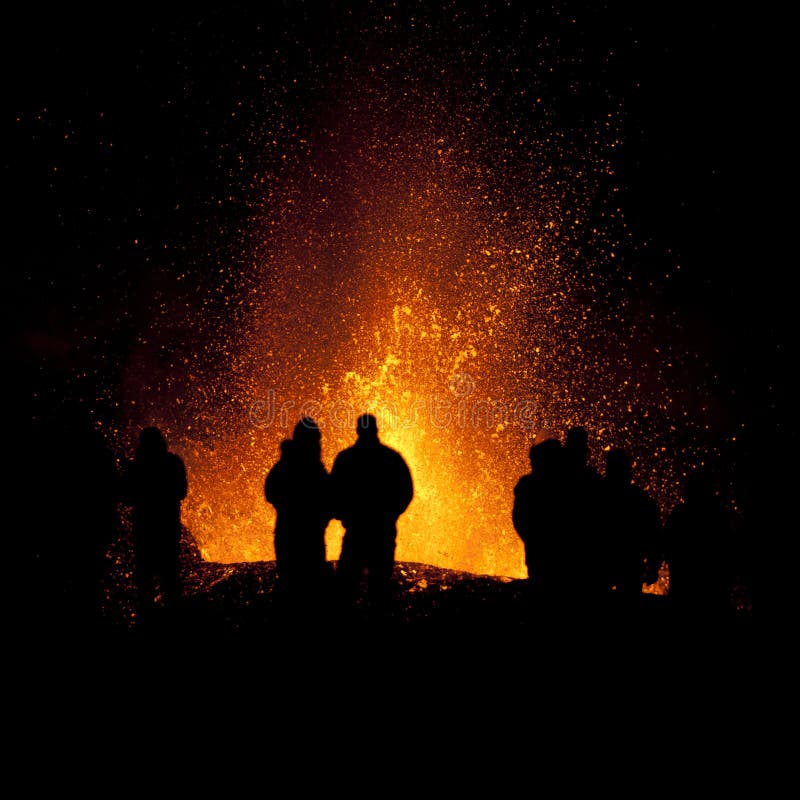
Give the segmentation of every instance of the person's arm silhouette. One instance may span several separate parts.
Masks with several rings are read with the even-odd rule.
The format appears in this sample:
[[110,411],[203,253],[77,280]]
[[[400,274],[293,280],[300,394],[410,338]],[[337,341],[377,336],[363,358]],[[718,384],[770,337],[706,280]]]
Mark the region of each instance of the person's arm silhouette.
[[399,517],[407,509],[411,502],[414,494],[413,481],[410,471],[406,463],[402,457],[398,455],[397,464],[397,475],[396,479],[397,495],[396,516]]
[[525,477],[518,481],[514,491],[514,501],[512,509],[512,522],[515,529],[523,542],[527,541],[529,533],[531,520],[530,505],[530,499],[528,495]]
[[178,456],[174,454],[175,476],[175,490],[178,500],[181,501],[185,499],[188,493],[188,481],[185,466],[182,459]]

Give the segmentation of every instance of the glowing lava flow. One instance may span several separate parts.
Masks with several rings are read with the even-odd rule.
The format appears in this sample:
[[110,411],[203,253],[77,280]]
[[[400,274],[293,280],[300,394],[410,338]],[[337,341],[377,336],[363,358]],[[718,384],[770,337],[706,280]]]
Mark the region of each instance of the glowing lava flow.
[[[523,550],[510,522],[513,485],[527,467],[527,450],[537,430],[584,423],[596,438],[596,450],[612,444],[629,447],[640,460],[639,476],[659,494],[671,479],[645,422],[667,418],[672,399],[659,362],[650,363],[649,381],[631,346],[640,334],[620,301],[611,313],[603,293],[603,275],[614,268],[616,220],[606,148],[615,138],[610,127],[595,139],[595,148],[570,148],[552,134],[541,141],[512,129],[495,136],[490,112],[472,100],[447,104],[433,93],[418,90],[398,105],[387,104],[390,87],[362,87],[331,118],[288,129],[277,122],[255,141],[250,214],[240,260],[224,265],[215,298],[173,324],[195,341],[195,354],[169,366],[171,379],[159,378],[158,358],[170,337],[155,322],[131,367],[128,391],[137,404],[129,416],[130,426],[159,424],[189,468],[190,490],[183,517],[208,560],[235,561],[273,558],[273,513],[262,497],[263,477],[302,412],[316,417],[323,431],[323,458],[329,468],[337,451],[353,442],[356,415],[369,410],[379,417],[383,440],[403,453],[415,479],[416,497],[400,524],[397,558],[482,573],[524,576]],[[334,522],[328,532],[328,557],[337,558],[341,531]],[[160,319],[174,319],[177,311],[169,306]],[[136,376],[154,375],[148,387]]]

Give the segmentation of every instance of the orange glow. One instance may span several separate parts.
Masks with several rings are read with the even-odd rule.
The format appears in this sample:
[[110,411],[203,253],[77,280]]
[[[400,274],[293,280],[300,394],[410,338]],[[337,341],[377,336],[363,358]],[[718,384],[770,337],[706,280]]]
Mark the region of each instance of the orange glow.
[[[273,510],[263,499],[263,479],[301,413],[311,414],[323,429],[323,459],[329,468],[337,452],[354,441],[355,416],[368,411],[378,416],[382,439],[405,455],[415,480],[416,496],[399,526],[397,559],[495,575],[525,576],[523,549],[510,521],[514,484],[528,469],[527,451],[537,431],[583,424],[593,433],[596,455],[610,445],[628,447],[639,461],[638,476],[665,505],[674,476],[646,425],[674,413],[672,384],[662,378],[669,358],[648,347],[646,374],[634,349],[648,333],[620,303],[610,313],[603,277],[618,268],[620,227],[615,212],[601,210],[613,201],[606,144],[568,148],[560,137],[500,140],[492,135],[486,108],[454,109],[420,93],[402,114],[386,107],[378,93],[361,92],[359,110],[341,114],[328,130],[267,129],[254,140],[248,218],[238,233],[239,252],[222,263],[217,285],[188,292],[184,307],[163,306],[141,340],[127,373],[127,437],[143,424],[157,424],[188,466],[190,486],[183,517],[206,559],[224,562],[273,559]],[[177,364],[164,356],[176,328],[193,339],[194,353]],[[328,558],[338,558],[342,529],[335,522],[328,528]]]

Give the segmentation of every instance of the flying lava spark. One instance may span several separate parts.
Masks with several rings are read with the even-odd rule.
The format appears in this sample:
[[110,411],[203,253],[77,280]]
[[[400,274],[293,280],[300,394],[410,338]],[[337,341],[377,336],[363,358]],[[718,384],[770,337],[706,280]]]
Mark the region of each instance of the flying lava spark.
[[[208,561],[272,560],[273,509],[263,499],[263,479],[300,415],[313,415],[322,429],[325,464],[354,440],[356,416],[367,411],[378,416],[383,441],[403,453],[413,474],[417,495],[399,525],[397,559],[509,577],[525,576],[523,549],[511,523],[512,488],[527,466],[527,450],[537,435],[581,423],[591,432],[595,459],[609,446],[625,446],[636,458],[638,479],[666,506],[692,455],[683,451],[679,464],[669,451],[670,432],[697,423],[687,417],[673,373],[678,363],[648,317],[630,303],[624,289],[629,238],[616,197],[615,156],[622,143],[617,111],[602,114],[575,129],[560,129],[533,83],[513,92],[505,85],[501,104],[496,86],[484,78],[480,54],[406,43],[405,49],[371,49],[304,72],[305,86],[276,79],[265,62],[262,95],[248,100],[254,121],[240,143],[230,190],[247,210],[236,229],[214,228],[207,234],[225,241],[217,273],[196,282],[188,264],[173,295],[157,303],[127,368],[124,385],[125,437],[146,423],[158,425],[188,466],[190,490],[183,519]],[[327,531],[328,558],[337,558],[342,530],[333,522]]]

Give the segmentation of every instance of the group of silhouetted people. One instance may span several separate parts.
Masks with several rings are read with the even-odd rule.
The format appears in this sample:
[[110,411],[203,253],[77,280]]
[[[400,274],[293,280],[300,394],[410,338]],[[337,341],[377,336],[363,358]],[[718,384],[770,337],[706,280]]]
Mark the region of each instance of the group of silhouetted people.
[[[656,503],[633,481],[632,466],[625,452],[613,448],[606,453],[604,477],[591,466],[587,431],[579,426],[568,430],[563,446],[555,437],[536,443],[530,449],[531,472],[520,478],[514,490],[513,523],[524,545],[530,599],[538,609],[570,613],[597,610],[634,611],[642,601],[642,588],[657,581],[663,562],[668,562],[670,605],[699,617],[722,616],[730,610],[731,570],[726,560],[731,532],[729,520],[710,482],[699,472],[688,480],[684,502],[675,508],[663,527]],[[313,419],[304,416],[280,447],[280,458],[267,474],[263,492],[277,513],[274,537],[279,593],[286,609],[317,612],[328,604],[346,612],[356,609],[365,582],[366,606],[372,616],[386,617],[390,606],[398,520],[414,498],[413,480],[403,456],[380,441],[375,417],[366,413],[357,420],[355,443],[338,454],[329,474],[321,460],[321,431]],[[187,493],[186,470],[156,427],[142,430],[135,458],[120,471],[100,434],[80,422],[63,428],[64,461],[53,496],[53,508],[43,509],[44,528],[53,541],[37,557],[44,583],[58,587],[45,597],[63,594],[69,614],[98,617],[102,603],[104,556],[118,529],[117,504],[130,505],[138,618],[145,621],[157,607],[174,609],[180,596],[181,504]],[[330,520],[340,520],[345,531],[336,571],[326,557],[325,533]],[[63,518],[79,522],[83,531],[75,538],[61,537],[57,523]]]
[[730,527],[725,513],[709,482],[698,473],[688,481],[685,501],[672,512],[663,530],[656,502],[633,481],[632,466],[625,452],[615,448],[606,452],[604,478],[589,465],[588,433],[579,426],[568,431],[563,447],[558,439],[546,439],[530,448],[531,472],[520,479],[514,490],[513,522],[525,548],[531,595],[540,608],[558,612],[635,611],[641,602],[643,585],[656,583],[664,560],[670,567],[670,595],[674,607],[701,615],[722,615],[730,606],[730,571],[724,557],[729,548]]
[[305,601],[319,601],[332,586],[325,550],[325,531],[331,519],[341,520],[345,533],[335,578],[335,594],[346,609],[352,608],[358,597],[362,578],[366,576],[369,607],[374,615],[384,616],[389,608],[397,533],[396,522],[413,499],[413,482],[407,465],[399,453],[379,441],[377,421],[373,415],[365,414],[358,418],[355,444],[339,453],[329,475],[321,462],[321,435],[315,420],[303,417],[295,427],[292,439],[282,442],[280,459],[265,478],[265,497],[276,508],[275,547],[279,583],[284,593],[296,606]]

